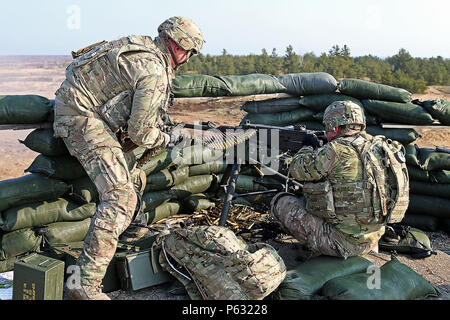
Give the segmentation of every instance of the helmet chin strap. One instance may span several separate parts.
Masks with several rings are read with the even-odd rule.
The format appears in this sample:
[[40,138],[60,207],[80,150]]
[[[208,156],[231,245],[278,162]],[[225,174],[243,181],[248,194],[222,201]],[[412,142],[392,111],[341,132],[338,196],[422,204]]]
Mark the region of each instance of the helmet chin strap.
[[172,49],[169,39],[171,39],[165,34],[160,35],[162,36],[163,42],[168,50],[172,58],[173,63],[175,64],[175,68],[174,69],[175,71],[179,69],[179,67],[184,63],[178,63],[178,62]]

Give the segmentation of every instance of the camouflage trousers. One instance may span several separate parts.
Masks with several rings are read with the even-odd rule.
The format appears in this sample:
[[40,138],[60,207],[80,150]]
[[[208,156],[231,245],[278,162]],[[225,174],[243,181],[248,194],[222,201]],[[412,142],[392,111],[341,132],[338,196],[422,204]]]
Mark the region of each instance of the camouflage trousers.
[[343,257],[357,256],[366,253],[370,250],[369,245],[365,243],[360,244],[356,244],[348,240],[343,233],[342,233],[322,218],[307,213],[306,208],[306,202],[304,198],[300,198],[287,194],[280,194],[274,197],[271,203],[271,214],[281,223],[282,227],[286,230],[302,244],[307,246],[310,251],[316,255],[325,255]]
[[135,170],[130,174],[130,169],[117,137],[102,120],[95,117],[88,117],[81,115],[67,115],[57,110],[70,110],[56,99],[54,128],[55,136],[62,138],[66,145],[71,155],[77,158],[98,190],[100,202],[94,215],[87,235],[84,241],[83,251],[77,261],[80,268],[82,285],[100,286],[109,264],[116,250],[118,239],[121,233],[125,231],[132,221],[138,201],[138,197],[135,188],[136,175],[142,173]]

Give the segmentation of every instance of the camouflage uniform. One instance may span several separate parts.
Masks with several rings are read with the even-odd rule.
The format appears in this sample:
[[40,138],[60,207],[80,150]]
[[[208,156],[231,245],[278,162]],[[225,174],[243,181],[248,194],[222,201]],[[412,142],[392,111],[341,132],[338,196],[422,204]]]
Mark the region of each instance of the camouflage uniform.
[[[63,139],[71,155],[78,159],[91,179],[95,184],[100,196],[100,201],[84,243],[83,251],[77,262],[81,270],[81,285],[92,288],[99,288],[107,267],[115,252],[118,239],[131,223],[138,204],[138,198],[145,185],[145,173],[137,167],[123,152],[119,137],[123,132],[136,145],[147,148],[165,147],[169,142],[170,136],[161,130],[169,120],[167,110],[171,96],[171,83],[174,76],[174,71],[170,63],[168,50],[159,36],[153,40],[147,36],[139,36],[131,35],[114,41],[98,43],[73,54],[74,60],[66,70],[66,79],[56,93],[54,129],[55,136]],[[173,17],[171,21],[186,21],[186,18]]]
[[[292,195],[281,194],[273,198],[271,207],[272,213],[290,233],[302,243],[308,246],[311,251],[317,254],[346,257],[360,255],[366,253],[372,249],[376,250],[379,238],[384,234],[385,222],[381,209],[380,197],[374,186],[374,177],[368,177],[359,155],[362,150],[370,141],[372,137],[364,131],[357,130],[356,134],[339,136],[321,148],[314,150],[310,147],[303,147],[294,157],[289,167],[289,171],[293,178],[300,181],[307,181],[304,185],[304,198],[298,198]],[[377,174],[378,178],[377,182],[383,181],[385,172]],[[365,128],[365,121],[354,122],[360,124]],[[375,157],[376,165],[381,165]],[[331,127],[326,131],[333,131]]]

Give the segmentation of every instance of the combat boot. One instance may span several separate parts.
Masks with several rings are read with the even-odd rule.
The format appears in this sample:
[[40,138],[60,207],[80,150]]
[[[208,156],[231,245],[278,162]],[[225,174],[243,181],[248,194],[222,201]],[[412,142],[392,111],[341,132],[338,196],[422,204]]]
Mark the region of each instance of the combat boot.
[[66,295],[68,300],[111,300],[106,294],[102,292],[100,287],[92,286],[86,286],[82,285],[81,287],[72,289],[68,289]]

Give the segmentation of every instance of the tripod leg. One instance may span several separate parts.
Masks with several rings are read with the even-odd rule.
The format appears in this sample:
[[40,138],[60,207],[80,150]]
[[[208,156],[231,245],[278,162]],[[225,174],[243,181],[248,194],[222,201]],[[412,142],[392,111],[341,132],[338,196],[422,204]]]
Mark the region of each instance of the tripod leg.
[[233,200],[233,196],[235,192],[236,181],[240,172],[241,164],[236,163],[232,165],[232,166],[230,178],[229,178],[227,186],[227,191],[220,218],[219,222],[219,226],[224,226],[226,222],[228,215],[229,210],[231,205],[231,201]]

